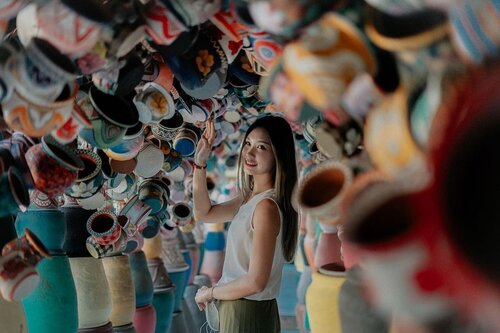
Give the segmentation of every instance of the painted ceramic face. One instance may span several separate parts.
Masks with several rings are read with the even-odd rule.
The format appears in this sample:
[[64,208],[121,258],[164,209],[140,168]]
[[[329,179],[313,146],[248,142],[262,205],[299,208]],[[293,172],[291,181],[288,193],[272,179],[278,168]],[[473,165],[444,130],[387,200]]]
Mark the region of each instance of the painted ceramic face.
[[262,128],[255,128],[247,137],[244,143],[242,154],[244,171],[248,174],[254,176],[270,173],[274,170],[275,164],[275,159],[271,144],[271,140],[266,130]]

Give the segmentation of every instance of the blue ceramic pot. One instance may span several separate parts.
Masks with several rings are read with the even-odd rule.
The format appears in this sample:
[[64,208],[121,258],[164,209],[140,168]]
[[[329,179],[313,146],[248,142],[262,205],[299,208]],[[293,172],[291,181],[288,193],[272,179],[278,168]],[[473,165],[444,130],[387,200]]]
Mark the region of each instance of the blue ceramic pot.
[[181,311],[181,303],[184,293],[186,286],[186,276],[190,276],[186,273],[188,273],[189,266],[184,267],[176,270],[170,268],[168,273],[171,280],[175,286],[174,292],[175,296],[174,311]]
[[129,256],[129,261],[132,274],[132,278],[134,283],[136,298],[136,308],[143,307],[147,305],[152,304],[153,300],[153,283],[151,275],[148,269],[147,261],[145,255],[143,251],[132,253]]
[[26,228],[30,229],[48,249],[52,255],[60,255],[64,254],[64,245],[66,237],[66,224],[63,213],[56,209],[30,209],[25,212],[18,214],[15,225],[18,236],[23,236],[25,227]]
[[175,299],[174,288],[170,289],[170,290],[154,294],[153,301],[153,305],[157,314],[156,319],[156,326],[155,333],[169,333],[170,331],[172,320],[174,308]]
[[78,314],[76,290],[70,267],[69,261],[67,256],[55,256],[51,259],[43,260],[37,268],[40,278],[40,282],[33,292],[22,301],[27,320],[28,330],[31,333],[60,333],[77,332],[78,328]]
[[187,286],[189,281],[190,276],[193,269],[192,264],[193,266],[193,263],[190,255],[188,250],[186,249],[182,249],[184,250],[181,250],[182,255],[186,263],[189,267],[186,273],[185,282],[184,280],[184,285]]
[[224,232],[219,231],[219,232],[210,231],[207,234],[205,242],[205,250],[210,251],[223,251],[225,247],[225,239]]

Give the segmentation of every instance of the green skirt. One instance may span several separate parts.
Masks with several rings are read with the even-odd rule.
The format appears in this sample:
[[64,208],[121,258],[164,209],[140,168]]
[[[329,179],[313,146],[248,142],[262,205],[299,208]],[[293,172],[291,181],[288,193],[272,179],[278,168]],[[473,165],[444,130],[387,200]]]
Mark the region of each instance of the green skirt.
[[280,319],[276,300],[257,301],[244,299],[230,301],[220,301],[218,306],[219,310],[220,329],[219,333],[280,333]]

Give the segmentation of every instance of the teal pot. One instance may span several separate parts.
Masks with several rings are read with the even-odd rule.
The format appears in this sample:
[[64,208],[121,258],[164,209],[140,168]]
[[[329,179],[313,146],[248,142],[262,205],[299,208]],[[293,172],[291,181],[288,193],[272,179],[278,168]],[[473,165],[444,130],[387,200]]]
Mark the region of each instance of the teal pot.
[[166,333],[170,332],[170,330],[174,308],[175,298],[174,288],[168,289],[170,290],[159,292],[154,294],[153,301],[153,306],[156,312],[156,322],[155,333]]
[[195,299],[196,293],[200,286],[195,284],[191,284],[186,287],[184,297],[185,305],[186,305],[185,309],[186,313],[197,329],[198,332],[201,326],[202,327],[206,320],[205,313],[204,311],[200,311],[196,303]]
[[79,333],[113,333],[113,328],[111,322],[108,322],[108,323],[104,325],[99,327],[95,327],[86,329],[80,329],[76,332]]
[[112,308],[111,296],[103,265],[101,260],[90,257],[82,257],[80,258],[71,258],[69,259],[73,277],[77,293],[78,313],[79,323],[78,325],[79,329],[87,329],[105,326],[109,321]]
[[137,308],[133,320],[133,324],[136,329],[137,333],[154,333],[156,324],[156,312],[154,307],[150,303],[149,305],[143,307]]
[[173,269],[169,269],[169,276],[175,286],[175,291],[174,289],[175,296],[174,311],[181,311],[181,303],[185,288],[186,288],[186,276],[188,276],[188,271],[189,267],[187,266],[181,268]]
[[114,326],[113,329],[113,333],[138,333],[132,323],[129,324],[120,326]]
[[64,215],[67,232],[66,233],[66,239],[64,243],[63,249],[69,257],[91,257],[86,247],[86,240],[90,235],[86,227],[87,220],[96,210],[86,210],[77,205],[73,206],[64,206],[59,209]]
[[144,306],[152,304],[153,298],[153,290],[154,290],[152,277],[148,269],[148,263],[145,256],[144,251],[140,251],[129,254],[129,259],[131,271],[135,289],[136,302],[135,304],[136,308],[144,307]]
[[17,302],[12,302],[4,300],[0,296],[0,332],[11,333],[9,332],[18,333],[28,333],[27,329],[26,318],[21,303]]
[[17,236],[14,224],[14,219],[12,215],[6,215],[8,216],[0,217],[0,230],[1,228],[0,237],[0,249],[2,249],[5,244],[14,239],[18,237]]
[[193,269],[193,264],[189,251],[190,250],[184,249],[182,251],[181,249],[182,257],[183,255],[185,261],[188,266],[188,269],[186,273],[184,286],[187,286],[189,283],[190,276],[192,275]]
[[189,248],[189,255],[191,259],[191,266],[192,266],[188,281],[188,284],[192,284],[194,280],[194,277],[199,273],[200,261],[200,249],[198,245],[194,247]]
[[42,261],[37,268],[40,278],[40,282],[33,292],[22,301],[27,319],[28,329],[29,333],[61,333],[76,332],[78,328],[78,314],[77,295],[75,286],[71,271],[69,260],[67,256],[55,256],[51,259]]
[[47,248],[51,255],[64,255],[64,245],[66,237],[66,224],[63,213],[56,209],[30,209],[25,212],[18,213],[15,226],[18,236],[22,236],[24,233],[24,229],[27,228],[33,232]]
[[204,242],[200,244],[199,245],[200,257],[199,259],[197,271],[197,274],[200,274],[201,269],[205,254],[205,244]]
[[111,294],[112,306],[112,310],[110,318],[114,328],[129,325],[132,321],[135,311],[135,294],[131,271],[128,256],[124,255],[117,255],[119,256],[106,257],[101,259],[103,263]]

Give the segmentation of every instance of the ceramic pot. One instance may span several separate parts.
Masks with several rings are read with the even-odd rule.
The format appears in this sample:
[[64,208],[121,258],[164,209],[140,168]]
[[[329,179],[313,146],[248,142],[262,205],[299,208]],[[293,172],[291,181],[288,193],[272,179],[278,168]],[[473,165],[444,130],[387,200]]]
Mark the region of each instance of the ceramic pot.
[[63,194],[66,189],[71,186],[76,179],[78,171],[84,169],[84,164],[80,157],[71,150],[66,147],[59,144],[52,137],[43,137],[41,143],[33,146],[26,151],[26,160],[32,176],[35,188],[46,194],[51,198]]
[[72,275],[69,261],[67,256],[55,256],[50,260],[44,260],[39,266],[37,270],[40,276],[40,282],[32,293],[22,301],[26,315],[29,333],[59,333],[76,332],[78,328],[78,310],[76,289]]
[[[222,271],[225,255],[224,248],[225,250],[225,237],[223,231],[209,231],[206,238],[204,255],[200,270],[200,273],[204,274],[209,276],[214,286],[219,280],[222,275]],[[219,227],[224,225],[220,225],[216,227]]]
[[153,296],[153,282],[152,277],[148,269],[148,263],[146,257],[142,251],[137,252],[129,254],[130,266],[133,280],[134,284],[136,303],[136,308],[140,308],[152,304]]
[[344,194],[352,181],[352,177],[350,169],[341,163],[334,161],[326,161],[318,165],[308,173],[298,187],[297,196],[298,203],[304,212],[314,217],[321,218],[323,223],[334,223],[338,220],[340,203]]
[[112,311],[110,316],[110,320],[113,324],[113,328],[130,324],[132,322],[135,311],[135,295],[134,286],[128,256],[123,255],[101,258],[104,268],[110,289],[112,304]]
[[133,323],[137,333],[154,333],[156,328],[157,315],[154,307],[150,304],[142,307],[137,308],[133,319]]
[[[359,248],[360,261],[363,265],[364,275],[372,290],[374,304],[384,313],[390,313],[401,316],[406,316],[422,323],[435,321],[447,315],[451,309],[451,296],[454,283],[454,278],[447,278],[456,267],[457,263],[451,254],[450,245],[439,226],[440,220],[430,205],[428,209],[418,209],[416,203],[421,198],[433,198],[428,192],[406,193],[400,184],[381,184],[372,186],[369,192],[352,203],[351,213],[345,222],[345,239]],[[465,274],[460,279],[467,279]]]
[[75,83],[67,84],[64,88],[60,96],[54,101],[49,101],[39,98],[25,88],[20,81],[19,67],[17,57],[11,57],[6,65],[14,87],[11,97],[3,105],[4,118],[9,127],[27,134],[32,137],[41,137],[50,134],[51,131],[61,126],[67,121],[71,114],[73,106],[73,101],[78,91],[78,85]]
[[356,76],[365,72],[372,73],[376,70],[376,61],[362,34],[354,24],[340,15],[330,12],[304,32],[299,40],[288,44],[283,51],[283,62],[285,71],[295,83],[310,104],[318,110],[326,110],[338,108],[340,104],[342,95],[346,88]]
[[86,329],[103,326],[109,322],[112,307],[111,296],[102,261],[91,257],[85,258],[70,258],[69,260],[77,294],[78,310],[78,329]]
[[148,259],[147,261],[148,269],[150,273],[153,282],[154,292],[156,293],[165,292],[169,290],[175,288],[168,274],[164,264],[163,260],[157,258],[155,259]]
[[167,291],[159,292],[155,292],[153,299],[153,305],[155,309],[156,313],[156,318],[155,333],[169,333],[172,322],[174,307],[175,299],[174,288],[172,288]]
[[113,212],[109,211],[97,211],[88,218],[87,223],[87,230],[93,238],[98,244],[105,245],[110,245],[118,241],[120,237],[122,229],[118,222],[118,218]]
[[162,244],[160,235],[159,234],[154,237],[150,239],[145,239],[144,244],[143,250],[148,260],[160,258],[162,251]]
[[58,255],[64,254],[64,248],[67,232],[66,225],[63,213],[56,209],[28,209],[26,212],[18,214],[16,220],[16,231],[19,236],[23,236],[25,228],[27,228],[35,234],[48,249],[51,254]]
[[39,282],[39,277],[34,266],[30,265],[28,261],[24,260],[17,252],[11,252],[0,257],[0,294],[5,300],[12,301],[19,301],[31,293],[36,287]]
[[330,264],[322,267],[318,272],[313,273],[312,277],[312,281],[306,293],[306,303],[311,329],[311,331],[322,333],[342,333],[338,305],[338,300],[341,287],[345,280],[345,271],[343,267],[336,264]]
[[66,190],[66,194],[75,198],[87,198],[92,196],[98,192],[103,184],[104,180],[101,169],[102,169],[102,164],[101,159],[97,154],[90,150],[78,149],[74,151],[81,159],[84,165],[83,169],[78,171],[76,181]]

